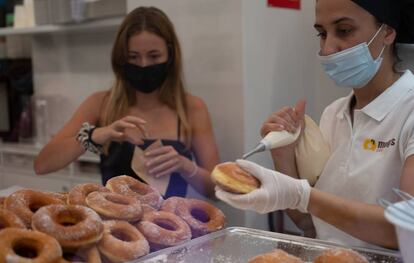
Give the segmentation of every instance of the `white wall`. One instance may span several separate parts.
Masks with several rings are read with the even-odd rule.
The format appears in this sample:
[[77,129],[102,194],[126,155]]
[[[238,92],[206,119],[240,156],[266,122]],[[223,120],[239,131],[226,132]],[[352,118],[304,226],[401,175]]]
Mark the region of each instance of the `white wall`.
[[[245,152],[254,147],[260,139],[260,129],[263,123],[271,113],[285,106],[294,106],[298,99],[307,99],[307,114],[315,116],[314,92],[317,84],[316,71],[316,52],[318,44],[312,27],[314,20],[313,1],[302,1],[301,10],[267,7],[267,0],[258,0],[254,1],[243,0],[243,16],[244,70],[243,74],[244,84],[244,99],[245,103],[244,114],[245,120],[244,127],[245,133],[244,142]],[[246,217],[246,226],[265,229],[267,225],[267,217],[252,213],[248,213]],[[270,156],[267,152],[250,157],[250,159],[269,168],[273,168]],[[296,229],[288,225],[288,228]]]

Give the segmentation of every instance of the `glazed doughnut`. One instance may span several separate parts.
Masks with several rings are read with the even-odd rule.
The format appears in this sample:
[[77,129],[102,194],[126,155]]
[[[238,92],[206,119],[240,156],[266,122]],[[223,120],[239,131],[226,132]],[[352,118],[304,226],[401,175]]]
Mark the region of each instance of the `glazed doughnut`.
[[259,255],[249,260],[248,263],[304,263],[301,259],[289,254],[284,251],[280,249],[275,250],[268,253]]
[[178,205],[176,207],[175,213],[180,217],[190,226],[192,233],[193,238],[197,237],[213,232],[217,231],[223,228],[225,224],[225,216],[221,210],[212,205],[205,201],[196,199],[185,199],[181,202],[178,202]]
[[181,218],[174,214],[169,212],[163,211],[157,211],[153,212],[145,213],[142,219],[136,226],[138,229],[145,237],[148,241],[152,252],[160,249],[177,245],[181,244],[190,240],[191,238],[191,231],[189,227]]
[[113,262],[120,262],[131,261],[148,254],[150,249],[148,242],[140,231],[132,225],[125,221],[114,220],[104,221],[104,234],[98,245],[99,251],[108,259]]
[[136,197],[140,200],[142,204],[147,204],[153,207],[158,210],[162,203],[163,199],[160,193],[154,188],[131,177],[126,175],[114,177],[107,181],[106,186],[109,189],[113,192],[124,195]]
[[57,240],[63,248],[82,248],[91,245],[101,239],[103,232],[103,225],[101,219],[97,213],[88,207],[76,205],[51,205],[40,208],[33,216],[32,221],[32,229],[43,232],[57,239]]
[[6,198],[5,203],[5,208],[11,211],[19,217],[23,222],[29,229],[31,225],[31,219],[34,213],[41,207],[53,204],[64,204],[61,200],[49,194],[29,189],[24,189],[15,192]]
[[71,205],[82,205],[87,206],[85,199],[87,196],[89,194],[96,191],[101,192],[110,192],[108,189],[103,186],[96,183],[86,183],[82,184],[79,184],[74,187],[69,191],[68,200],[68,204]]
[[101,263],[101,257],[98,250],[96,246],[92,246],[84,249],[82,249],[71,251],[63,251],[62,259],[58,262],[61,263],[79,263],[83,262],[88,263]]
[[260,187],[260,181],[239,167],[236,163],[232,162],[227,162],[216,165],[211,174],[212,181],[217,185],[224,190],[228,192],[239,194],[246,194]]
[[326,250],[314,260],[314,263],[329,263],[333,262],[338,263],[368,263],[368,260],[357,252],[353,250],[349,249],[340,248],[337,248],[333,249],[328,249]]
[[55,263],[61,258],[62,254],[61,247],[55,239],[43,233],[30,230],[14,228],[8,228],[0,231],[0,258],[1,262],[21,262],[44,263]]
[[22,221],[19,217],[12,212],[5,209],[0,208],[0,230],[6,228],[12,227],[19,228],[26,228],[25,224]]
[[137,198],[128,196],[121,195],[116,193],[92,192],[86,198],[86,202],[88,206],[94,210],[100,215],[108,219],[116,219],[130,221],[138,221],[142,216],[143,212],[142,208],[141,203]]

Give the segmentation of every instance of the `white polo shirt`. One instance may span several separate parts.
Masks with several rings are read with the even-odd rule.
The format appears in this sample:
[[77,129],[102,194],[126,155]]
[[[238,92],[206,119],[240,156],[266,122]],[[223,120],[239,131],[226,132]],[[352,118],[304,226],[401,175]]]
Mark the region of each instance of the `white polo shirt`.
[[[353,93],[346,97],[337,100],[327,107],[323,112],[320,123],[321,130],[331,149],[331,155],[315,187],[320,190],[331,193],[344,198],[375,205],[380,197],[391,201],[398,200],[392,191],[392,187],[399,187],[402,168],[405,161],[409,156],[414,154],[414,76],[408,69],[396,82],[373,101],[362,109],[354,111],[354,121],[352,126],[350,115],[350,103]],[[353,246],[375,247],[375,246],[355,238],[313,216],[313,218],[318,238]]]

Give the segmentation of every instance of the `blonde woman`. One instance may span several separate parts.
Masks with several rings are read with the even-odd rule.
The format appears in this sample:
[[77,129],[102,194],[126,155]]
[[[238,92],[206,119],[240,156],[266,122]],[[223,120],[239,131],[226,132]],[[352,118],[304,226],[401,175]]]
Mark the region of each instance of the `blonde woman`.
[[136,144],[144,150],[157,139],[161,139],[163,146],[146,152],[147,160],[145,164],[149,176],[156,178],[169,177],[168,184],[164,197],[186,195],[188,183],[192,185],[198,192],[206,196],[211,196],[213,192],[213,185],[210,179],[210,172],[219,160],[208,109],[201,99],[186,92],[182,81],[182,62],[180,46],[172,23],[162,11],[153,7],[140,7],[128,13],[120,27],[113,47],[111,61],[116,80],[111,90],[94,93],[82,103],[73,116],[50,142],[42,150],[35,161],[34,167],[36,174],[46,174],[62,168],[75,160],[87,150],[92,151],[101,155],[101,170],[103,183],[115,176],[123,174],[135,176],[131,168],[131,160]]

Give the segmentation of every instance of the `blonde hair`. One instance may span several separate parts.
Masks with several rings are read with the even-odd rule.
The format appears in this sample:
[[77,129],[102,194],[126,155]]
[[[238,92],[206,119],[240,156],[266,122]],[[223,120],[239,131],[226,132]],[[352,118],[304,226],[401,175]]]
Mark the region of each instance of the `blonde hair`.
[[188,108],[186,100],[186,94],[183,82],[182,71],[182,60],[181,49],[173,25],[166,15],[160,10],[154,7],[139,7],[132,11],[126,16],[119,29],[113,46],[111,59],[112,69],[115,75],[115,82],[109,93],[106,102],[106,107],[103,114],[102,125],[106,126],[124,116],[127,112],[128,108],[137,103],[135,93],[135,89],[124,79],[123,66],[128,60],[128,42],[129,38],[144,31],[150,32],[164,39],[167,45],[169,58],[169,64],[168,75],[166,80],[160,89],[160,101],[176,111],[181,124],[184,129],[185,144],[189,147],[191,143],[191,127],[188,116]]

